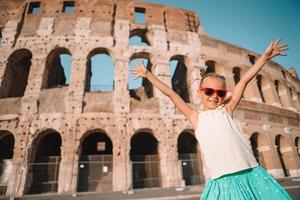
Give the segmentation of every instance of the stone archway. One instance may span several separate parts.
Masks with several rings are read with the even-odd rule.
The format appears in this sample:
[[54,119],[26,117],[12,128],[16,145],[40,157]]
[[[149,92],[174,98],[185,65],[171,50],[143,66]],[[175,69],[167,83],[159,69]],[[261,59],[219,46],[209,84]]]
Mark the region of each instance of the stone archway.
[[0,196],[5,195],[6,193],[7,186],[10,176],[12,169],[12,164],[13,152],[15,140],[13,134],[9,132],[5,131],[0,131]]
[[27,188],[25,193],[31,194],[50,193],[58,191],[58,182],[59,172],[61,157],[61,144],[62,142],[60,134],[58,132],[51,130],[47,130],[41,133],[40,133],[38,137],[33,141],[31,154],[33,155],[29,161],[28,165]]
[[92,131],[87,134],[83,139],[81,143],[80,150],[80,157],[78,163],[78,171],[77,190],[78,192],[91,191],[104,192],[108,191],[112,191],[113,169],[113,147],[111,139],[102,131]]
[[191,133],[184,131],[179,136],[177,140],[177,144],[178,158],[180,161],[181,165],[182,177],[185,182],[185,185],[195,185],[200,184],[205,182],[205,179],[202,170],[202,165],[200,153],[199,151],[197,139]]
[[140,132],[136,134],[131,138],[131,144],[130,157],[132,169],[132,188],[143,188],[160,187],[161,181],[159,156],[158,153],[158,142],[156,138],[152,134],[148,132]]

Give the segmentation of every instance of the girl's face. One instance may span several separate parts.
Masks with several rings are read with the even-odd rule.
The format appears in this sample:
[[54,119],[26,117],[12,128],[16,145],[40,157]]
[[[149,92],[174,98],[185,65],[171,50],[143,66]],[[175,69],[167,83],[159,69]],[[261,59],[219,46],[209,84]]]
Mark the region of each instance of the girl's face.
[[226,90],[224,80],[214,77],[206,77],[201,86],[198,90],[198,94],[202,100],[204,110],[214,109],[223,104],[225,97],[221,97],[215,92],[210,96],[204,93],[206,92],[200,89],[209,88],[220,90]]

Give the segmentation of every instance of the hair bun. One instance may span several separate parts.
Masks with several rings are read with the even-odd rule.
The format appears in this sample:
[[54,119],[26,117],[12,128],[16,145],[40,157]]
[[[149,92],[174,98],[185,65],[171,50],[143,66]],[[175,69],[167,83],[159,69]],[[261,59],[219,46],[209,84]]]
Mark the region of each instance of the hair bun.
[[202,68],[201,67],[200,72],[201,77],[205,76],[206,74],[206,70]]

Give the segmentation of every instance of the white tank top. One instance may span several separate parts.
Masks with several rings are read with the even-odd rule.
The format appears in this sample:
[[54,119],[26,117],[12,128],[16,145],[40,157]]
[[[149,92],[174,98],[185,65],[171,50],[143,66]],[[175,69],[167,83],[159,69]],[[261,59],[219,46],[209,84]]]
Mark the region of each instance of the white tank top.
[[199,114],[198,124],[196,130],[196,137],[200,145],[200,148],[202,152],[205,165],[208,174],[207,175],[208,178],[215,179],[227,174],[233,173],[242,170],[258,166],[258,164],[253,154],[249,139],[242,132],[233,121],[232,117],[228,113],[223,105],[213,110],[201,111]]

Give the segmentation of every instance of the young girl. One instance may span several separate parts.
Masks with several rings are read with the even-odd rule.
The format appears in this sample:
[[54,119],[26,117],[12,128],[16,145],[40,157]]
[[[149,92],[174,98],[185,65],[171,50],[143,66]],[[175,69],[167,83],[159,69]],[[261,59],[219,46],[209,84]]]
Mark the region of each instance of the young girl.
[[240,80],[232,92],[231,96],[225,100],[225,97],[227,92],[224,77],[215,73],[208,73],[202,77],[199,88],[197,92],[202,101],[203,107],[201,113],[192,108],[181,99],[179,95],[157,78],[141,64],[134,69],[129,71],[136,75],[136,78],[142,77],[146,78],[156,87],[171,99],[178,108],[188,119],[192,124],[204,158],[205,167],[209,178],[203,191],[201,199],[217,200],[252,200],[257,199],[262,200],[282,200],[291,199],[287,192],[277,183],[275,179],[262,168],[257,162],[253,155],[249,140],[245,136],[233,122],[233,112],[237,106],[247,85],[256,75],[268,60],[278,55],[287,56],[282,52],[288,49],[288,45],[279,45],[280,39],[275,42],[271,42],[267,49],[255,63]]

